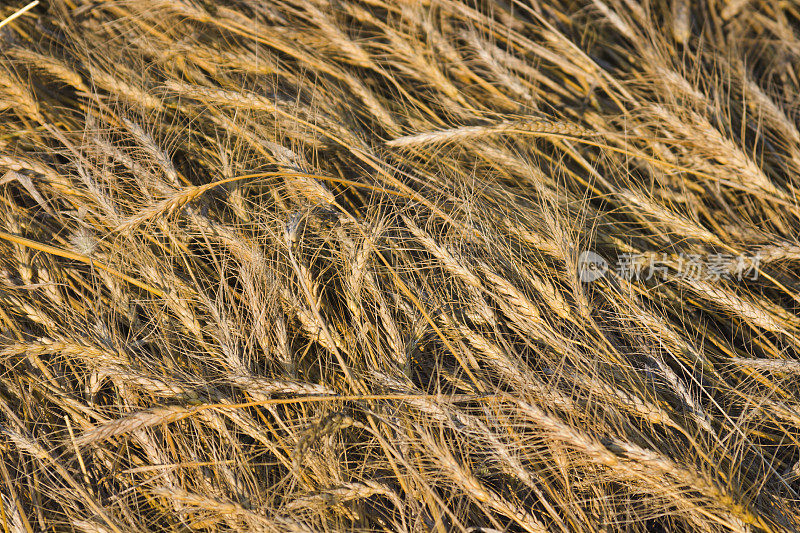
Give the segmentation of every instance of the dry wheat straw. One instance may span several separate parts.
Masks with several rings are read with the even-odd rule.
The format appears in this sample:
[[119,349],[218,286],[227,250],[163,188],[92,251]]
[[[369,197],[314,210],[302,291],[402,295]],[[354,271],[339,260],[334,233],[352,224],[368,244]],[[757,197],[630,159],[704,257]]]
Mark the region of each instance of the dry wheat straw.
[[132,104],[140,105],[149,110],[158,110],[162,108],[162,104],[160,100],[143,89],[131,85],[108,73],[100,69],[90,67],[91,80],[114,97],[121,98]]
[[431,437],[427,432],[418,430],[422,442],[430,449],[437,461],[458,486],[464,490],[473,498],[479,502],[485,503],[495,510],[513,520],[526,531],[533,533],[542,533],[548,530],[536,517],[524,510],[516,507],[496,493],[488,488],[466,468],[460,464],[451,454]]
[[9,52],[12,57],[26,62],[47,72],[55,78],[83,92],[88,93],[89,89],[85,84],[80,74],[75,71],[63,62],[54,57],[41,54],[32,50],[21,48],[12,48]]
[[[800,134],[791,114],[798,90],[796,8],[792,3],[668,0],[645,7],[629,0],[398,3],[384,0],[198,2],[194,0],[107,2],[59,0],[4,25],[2,35],[7,60],[0,75],[0,522],[9,531],[368,531],[763,531],[798,531],[798,344],[797,201]],[[706,258],[719,253],[748,257],[723,263],[720,277],[688,278],[681,269],[687,253]],[[620,254],[633,254],[645,269],[666,266],[662,279],[626,278],[613,267]],[[588,249],[610,262],[602,279],[581,282],[577,258]]]
[[763,359],[741,358],[733,358],[729,361],[736,365],[764,371],[792,374],[800,374],[800,361],[795,360],[777,359]]
[[492,135],[524,132],[532,135],[546,137],[581,137],[592,136],[596,134],[574,125],[543,120],[519,120],[515,121],[507,121],[485,126],[468,126],[438,131],[434,131],[401,137],[386,142],[387,146],[394,147],[406,147],[445,143],[455,143]]
[[195,410],[175,405],[138,412],[117,420],[112,421],[86,432],[76,439],[76,444],[81,447],[157,425],[170,423],[178,421],[191,415]]

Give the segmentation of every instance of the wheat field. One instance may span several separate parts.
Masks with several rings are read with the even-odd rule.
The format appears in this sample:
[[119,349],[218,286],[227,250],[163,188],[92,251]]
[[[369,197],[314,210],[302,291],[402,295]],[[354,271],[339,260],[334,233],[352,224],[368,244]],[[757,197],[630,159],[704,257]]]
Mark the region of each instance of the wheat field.
[[800,530],[800,173],[800,4],[794,0],[227,0],[53,0],[3,3],[0,33],[0,523],[3,532],[254,531],[547,532],[788,532]]

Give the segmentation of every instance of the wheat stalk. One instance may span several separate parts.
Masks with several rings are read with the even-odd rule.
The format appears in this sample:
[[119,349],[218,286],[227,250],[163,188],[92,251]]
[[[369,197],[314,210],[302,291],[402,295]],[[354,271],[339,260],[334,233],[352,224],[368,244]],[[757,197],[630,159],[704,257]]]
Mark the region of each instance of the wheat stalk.
[[577,126],[544,120],[533,120],[504,121],[499,123],[483,126],[465,126],[457,128],[421,133],[397,138],[386,142],[387,146],[399,148],[447,143],[456,143],[492,135],[523,133],[536,136],[558,138],[568,138],[592,136],[596,134]]

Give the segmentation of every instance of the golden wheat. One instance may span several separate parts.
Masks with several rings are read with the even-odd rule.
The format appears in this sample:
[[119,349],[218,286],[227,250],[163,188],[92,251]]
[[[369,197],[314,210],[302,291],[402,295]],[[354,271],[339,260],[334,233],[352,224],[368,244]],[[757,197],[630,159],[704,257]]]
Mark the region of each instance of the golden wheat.
[[211,1],[177,0],[106,2],[54,0],[0,7],[0,522],[2,532],[243,531],[561,532],[727,531],[788,533],[800,529],[799,365],[800,135],[794,110],[800,87],[800,10],[794,1],[556,0],[502,2],[350,0]]

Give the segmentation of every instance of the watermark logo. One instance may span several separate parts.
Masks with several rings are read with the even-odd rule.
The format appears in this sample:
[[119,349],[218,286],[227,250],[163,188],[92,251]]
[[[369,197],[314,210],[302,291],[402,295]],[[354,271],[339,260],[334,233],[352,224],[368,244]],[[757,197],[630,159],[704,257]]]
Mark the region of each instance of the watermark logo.
[[[698,254],[686,254],[670,255],[663,253],[624,253],[619,255],[613,269],[617,276],[626,280],[645,281],[653,280],[665,281],[669,278],[676,278],[691,281],[695,280],[716,281],[723,279],[735,279],[739,281],[744,279],[757,280],[761,257],[758,255],[750,256],[743,254],[738,255],[719,253],[702,256]],[[587,283],[595,281],[605,275],[613,267],[597,253],[588,250],[580,253],[578,257],[578,274],[581,281]]]
[[582,251],[578,257],[578,273],[580,281],[587,283],[592,282],[604,276],[608,270],[608,264],[606,260],[595,252],[589,251]]

